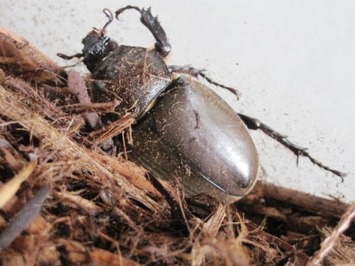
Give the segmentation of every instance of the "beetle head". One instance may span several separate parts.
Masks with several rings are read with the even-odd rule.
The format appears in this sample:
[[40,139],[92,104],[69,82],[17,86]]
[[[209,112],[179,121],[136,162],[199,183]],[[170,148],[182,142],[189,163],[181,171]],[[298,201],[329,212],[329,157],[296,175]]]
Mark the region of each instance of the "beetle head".
[[84,57],[83,61],[84,63],[90,71],[93,71],[98,64],[113,50],[117,49],[118,45],[115,41],[111,40],[108,36],[105,35],[105,30],[108,25],[113,21],[113,17],[112,13],[107,9],[102,10],[108,19],[108,20],[104,26],[101,30],[95,28],[90,32],[87,35],[82,41],[84,47],[82,51],[82,56]]
[[70,56],[60,53],[56,55],[66,60],[69,60],[73,58],[82,58],[83,56],[83,61],[87,68],[92,72],[101,61],[112,51],[118,48],[118,44],[105,35],[105,30],[108,25],[113,21],[113,17],[112,13],[107,9],[102,10],[108,19],[104,26],[101,30],[95,28],[87,34],[85,38],[82,41],[84,48],[82,49],[82,53],[78,53]]
[[111,38],[105,35],[103,30],[94,29],[90,32],[87,35],[82,41],[84,47],[82,51],[82,54],[84,58],[83,61],[84,63],[90,71],[93,71],[98,64],[113,50],[117,49],[118,45],[115,41],[110,39]]

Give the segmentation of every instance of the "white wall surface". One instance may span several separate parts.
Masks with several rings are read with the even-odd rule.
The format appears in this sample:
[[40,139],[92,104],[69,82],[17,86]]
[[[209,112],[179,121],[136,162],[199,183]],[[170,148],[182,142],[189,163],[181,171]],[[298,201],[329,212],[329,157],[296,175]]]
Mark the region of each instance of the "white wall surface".
[[[243,93],[239,101],[227,92],[222,92],[229,104],[238,111],[258,118],[275,129],[288,135],[291,140],[300,145],[307,147],[312,155],[331,167],[348,173],[344,183],[337,177],[313,165],[308,159],[300,158],[297,167],[294,155],[261,133],[251,132],[258,146],[263,172],[262,179],[284,186],[326,197],[332,196],[349,202],[355,200],[355,146],[354,142],[355,132],[355,74],[355,1],[207,1],[198,0],[162,1],[153,0],[141,1],[38,1],[32,0],[20,1],[0,0],[0,25],[26,38],[51,58],[62,65],[71,64],[55,56],[57,52],[71,54],[82,51],[81,40],[92,27],[101,28],[106,21],[101,9],[106,7],[113,11],[128,4],[144,7],[152,6],[153,14],[157,14],[169,37],[173,49],[167,63],[181,65],[190,64],[196,67],[208,69],[208,73],[216,80],[237,88]],[[149,32],[140,24],[138,12],[131,10],[121,16],[121,22],[115,21],[108,29],[108,34],[122,44],[145,46],[151,46],[155,43]],[[219,92],[219,88],[210,86]]]

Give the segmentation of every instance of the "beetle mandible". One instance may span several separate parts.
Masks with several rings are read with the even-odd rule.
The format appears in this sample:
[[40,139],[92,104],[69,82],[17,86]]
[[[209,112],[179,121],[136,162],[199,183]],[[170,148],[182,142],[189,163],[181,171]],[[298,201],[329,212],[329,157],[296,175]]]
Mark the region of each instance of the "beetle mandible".
[[188,196],[206,193],[226,202],[233,202],[246,194],[253,186],[257,179],[259,164],[256,146],[247,129],[259,129],[282,144],[296,155],[307,157],[316,165],[339,176],[343,174],[324,165],[312,157],[305,149],[290,142],[287,137],[275,131],[258,120],[245,115],[236,113],[228,104],[208,87],[194,79],[183,75],[175,77],[174,72],[181,72],[204,77],[211,83],[235,92],[233,89],[212,81],[196,68],[168,67],[163,60],[172,50],[166,34],[156,17],[152,15],[150,9],[141,9],[135,6],[127,6],[116,11],[116,18],[127,9],[137,10],[141,15],[141,22],[150,30],[156,41],[154,49],[119,45],[105,34],[106,28],[113,20],[113,14],[107,9],[102,10],[109,20],[101,30],[93,28],[82,41],[84,47],[81,53],[70,56],[58,54],[61,58],[68,59],[76,57],[82,58],[94,80],[89,90],[93,102],[108,102],[118,98],[123,102],[114,110],[117,112],[103,116],[104,122],[115,119],[133,109],[138,123],[133,128],[133,142],[129,158],[146,168],[157,177],[170,180],[180,177]]

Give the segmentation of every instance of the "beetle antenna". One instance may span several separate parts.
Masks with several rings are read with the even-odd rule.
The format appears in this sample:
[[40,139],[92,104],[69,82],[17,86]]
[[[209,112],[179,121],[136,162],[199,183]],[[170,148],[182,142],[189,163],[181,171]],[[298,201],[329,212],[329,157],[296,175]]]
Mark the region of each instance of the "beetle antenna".
[[104,32],[107,26],[112,23],[113,19],[113,15],[111,11],[109,9],[105,8],[104,10],[103,8],[103,13],[105,14],[108,19],[108,20],[105,24],[102,29],[102,32]]

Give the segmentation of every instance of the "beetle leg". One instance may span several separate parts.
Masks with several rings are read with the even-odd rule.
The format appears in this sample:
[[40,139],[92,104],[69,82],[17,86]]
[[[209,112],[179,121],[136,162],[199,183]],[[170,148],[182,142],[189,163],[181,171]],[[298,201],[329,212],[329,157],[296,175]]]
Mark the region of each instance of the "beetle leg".
[[125,7],[120,9],[115,12],[116,19],[118,19],[118,16],[126,10],[129,9],[134,9],[141,13],[141,21],[149,30],[153,35],[156,41],[155,46],[156,50],[164,57],[168,55],[169,54],[171,50],[171,46],[169,42],[166,34],[157,17],[158,16],[154,17],[151,12],[151,8],[145,9],[141,9],[135,6],[133,6],[129,5]]
[[70,60],[74,58],[79,58],[83,57],[83,54],[82,53],[78,53],[70,56],[60,53],[57,53],[57,56],[61,58],[66,60]]
[[205,69],[200,69],[193,67],[189,65],[181,66],[171,65],[168,67],[171,72],[186,74],[198,78],[196,77],[200,76],[206,80],[210,83],[214,85],[222,88],[227,90],[236,95],[238,100],[239,100],[240,96],[240,92],[235,89],[231,87],[229,87],[215,81],[209,77],[204,73],[207,70]]
[[310,155],[306,148],[297,145],[288,140],[287,136],[280,133],[274,130],[270,127],[259,120],[239,113],[238,114],[245,124],[249,129],[256,130],[260,129],[262,131],[267,135],[286,147],[296,155],[298,160],[299,156],[307,157],[313,163],[324,170],[329,171],[338,176],[340,176],[343,182],[343,178],[346,174],[328,167],[320,162],[316,159]]

